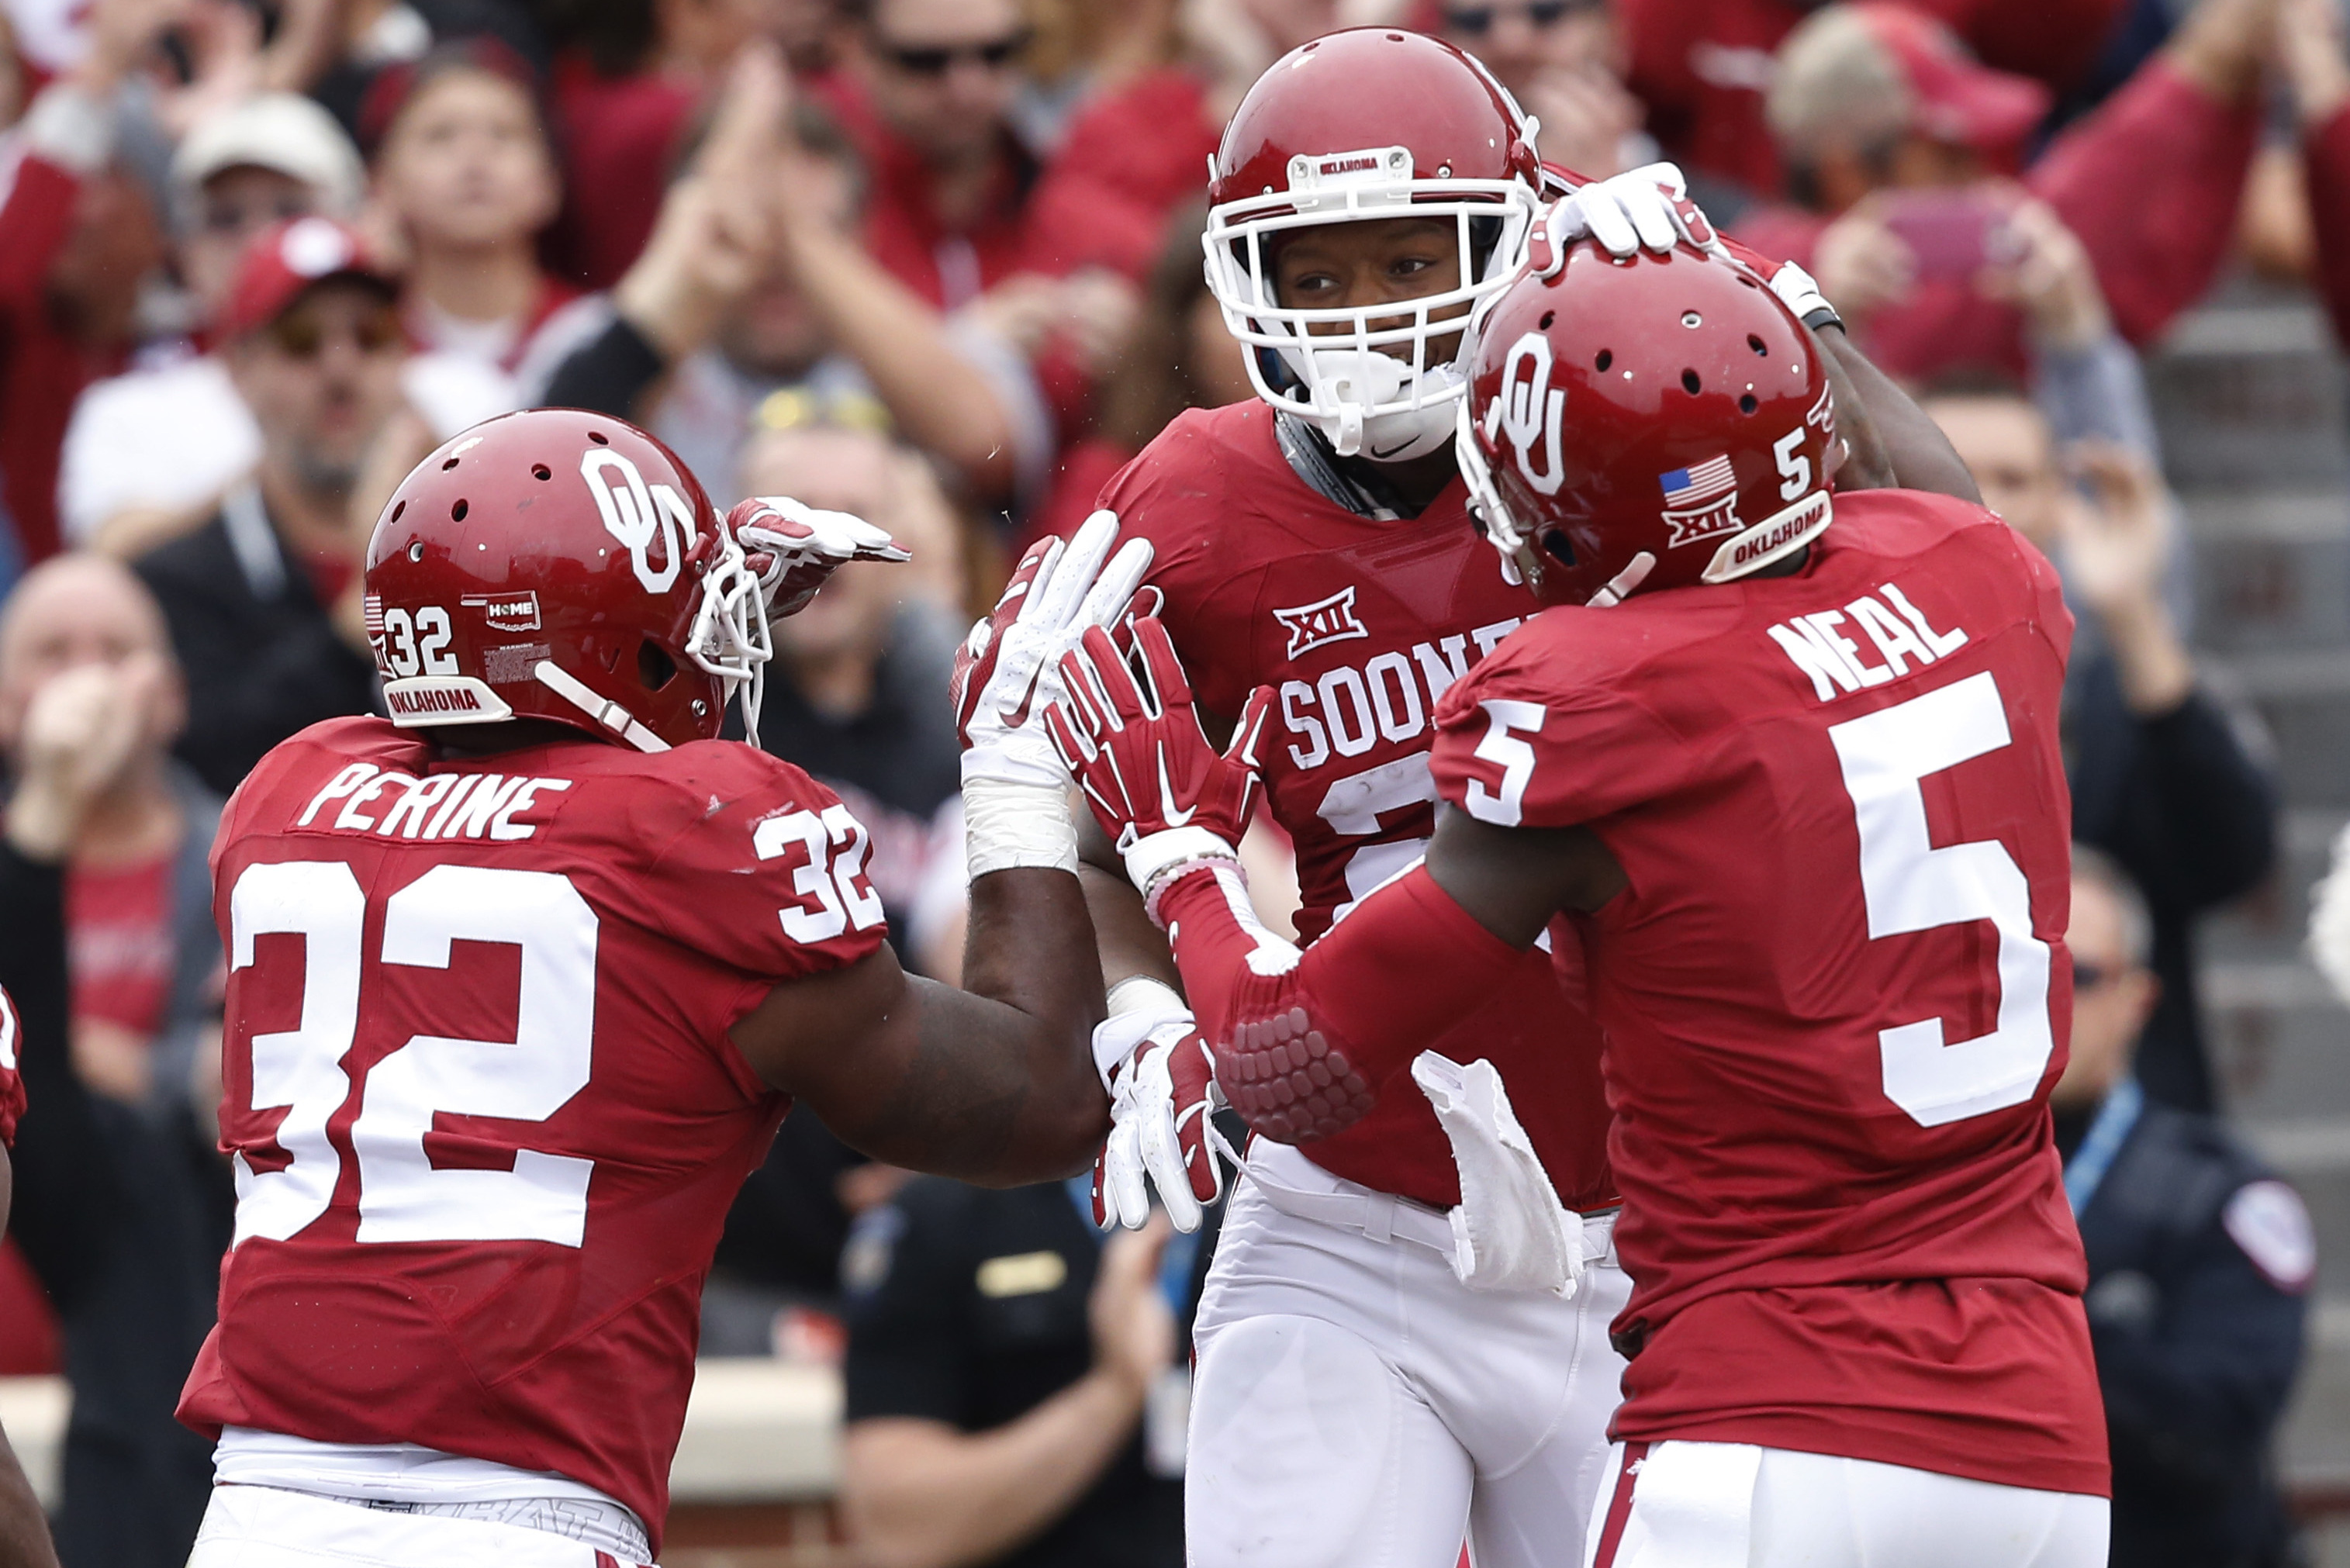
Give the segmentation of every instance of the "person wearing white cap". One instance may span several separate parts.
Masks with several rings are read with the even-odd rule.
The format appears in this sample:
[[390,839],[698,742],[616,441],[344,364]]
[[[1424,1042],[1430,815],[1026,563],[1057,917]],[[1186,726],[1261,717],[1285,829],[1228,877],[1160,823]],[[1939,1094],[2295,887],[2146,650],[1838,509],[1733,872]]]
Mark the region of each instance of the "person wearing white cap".
[[[253,467],[260,453],[260,433],[218,357],[184,343],[153,353],[146,363],[86,390],[68,428],[58,482],[59,526],[68,544],[103,547],[126,556],[201,518],[202,509]],[[356,149],[328,113],[307,97],[264,92],[234,103],[196,125],[178,147],[171,165],[178,266],[199,334],[212,322],[235,275],[238,260],[252,238],[271,223],[314,213],[347,220],[359,210],[364,171]]]

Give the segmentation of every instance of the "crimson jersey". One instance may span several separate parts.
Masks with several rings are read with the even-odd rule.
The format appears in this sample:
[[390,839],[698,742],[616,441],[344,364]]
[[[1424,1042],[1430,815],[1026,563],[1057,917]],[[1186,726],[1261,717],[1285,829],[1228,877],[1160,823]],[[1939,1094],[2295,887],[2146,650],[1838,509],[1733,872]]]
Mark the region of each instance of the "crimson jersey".
[[706,741],[652,756],[584,738],[473,759],[437,759],[425,742],[378,719],[317,724],[269,753],[232,798],[213,854],[216,915],[229,958],[221,1140],[237,1168],[237,1231],[221,1279],[220,1316],[183,1393],[181,1418],[209,1436],[228,1424],[337,1443],[405,1442],[575,1479],[633,1508],[658,1542],[692,1371],[700,1290],[731,1200],[769,1147],[788,1101],[761,1083],[725,1034],[777,981],[855,962],[884,940],[880,903],[861,874],[867,835],[829,792],[793,767],[742,744]]
[[1433,769],[1446,800],[1505,826],[1590,826],[1621,863],[1628,886],[1592,918],[1576,918],[1606,1053],[1613,1162],[1626,1199],[1615,1241],[1636,1288],[1617,1331],[1633,1347],[1618,1436],[1747,1442],[1861,1458],[2029,1487],[2103,1493],[2107,1475],[2102,1414],[2081,1301],[2085,1262],[2064,1198],[2046,1103],[2070,1034],[2069,807],[2056,722],[2071,622],[2052,568],[1991,513],[1936,495],[1878,491],[1846,495],[1802,573],[1636,597],[1615,609],[1556,609],[1528,625],[1446,698]]
[[[1367,519],[1328,500],[1300,479],[1280,450],[1273,411],[1254,400],[1181,415],[1106,488],[1098,504],[1118,512],[1124,533],[1155,544],[1150,582],[1166,596],[1160,614],[1204,709],[1233,717],[1257,685],[1274,686],[1278,697],[1260,750],[1270,810],[1294,840],[1302,894],[1301,937],[1319,937],[1347,907],[1423,853],[1437,793],[1427,764],[1438,700],[1539,605],[1502,579],[1494,556],[1471,524],[1458,480],[1415,520]],[[1612,1203],[1596,1033],[1547,960],[1535,952],[1513,984],[1430,1046],[1460,1061],[1492,1059],[1564,1202],[1585,1210]],[[1460,1201],[1451,1147],[1424,1097],[1407,1082],[1357,1126],[1304,1150],[1333,1174],[1440,1207]]]

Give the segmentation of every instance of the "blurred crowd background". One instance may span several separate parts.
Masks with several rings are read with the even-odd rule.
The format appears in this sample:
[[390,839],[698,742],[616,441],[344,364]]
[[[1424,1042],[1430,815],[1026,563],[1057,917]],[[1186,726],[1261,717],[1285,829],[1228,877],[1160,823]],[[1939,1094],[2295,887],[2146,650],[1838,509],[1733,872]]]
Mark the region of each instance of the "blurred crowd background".
[[[2081,860],[2082,1063],[2060,1097],[2122,1482],[2116,1563],[2281,1563],[2326,1548],[2288,1518],[2350,1503],[2350,1372],[2303,1398],[2289,1490],[2269,1448],[2307,1346],[2341,1344],[2293,1176],[2326,1234],[2350,1235],[2350,1079],[2323,1052],[2342,1032],[2295,961],[2299,901],[2350,796],[2350,480],[2335,334],[2350,335],[2350,72],[2340,0],[0,0],[0,758],[13,801],[0,853],[0,981],[61,967],[67,1016],[27,1038],[16,1227],[0,1258],[0,1374],[65,1373],[75,1393],[57,1529],[69,1568],[177,1568],[204,1501],[210,1455],[170,1411],[210,1317],[234,1189],[213,1144],[221,965],[204,862],[222,800],[268,747],[314,721],[376,706],[359,572],[376,510],[415,460],[473,421],[539,403],[596,408],[642,422],[681,452],[719,504],[778,492],[871,518],[916,548],[910,567],[853,566],[780,633],[762,741],[833,784],[875,833],[870,869],[909,965],[951,981],[961,946],[962,857],[946,677],[955,639],[1028,538],[1075,525],[1104,483],[1180,411],[1248,397],[1246,369],[1201,275],[1203,171],[1223,119],[1266,64],[1322,31],[1358,23],[1433,31],[1482,58],[1539,120],[1545,158],[1592,178],[1675,159],[1712,218],[1752,246],[1809,266],[1867,351],[1928,401],[2006,519],[2058,558],[2084,626],[2065,712]],[[706,1303],[703,1353],[844,1367],[847,1458],[831,1551],[886,1564],[1180,1563],[1181,1419],[1165,1387],[1213,1240],[1094,1236],[1076,1191],[977,1192],[868,1165],[797,1115],[733,1211]],[[1283,918],[1284,846],[1270,830],[1250,847],[1269,919]]]

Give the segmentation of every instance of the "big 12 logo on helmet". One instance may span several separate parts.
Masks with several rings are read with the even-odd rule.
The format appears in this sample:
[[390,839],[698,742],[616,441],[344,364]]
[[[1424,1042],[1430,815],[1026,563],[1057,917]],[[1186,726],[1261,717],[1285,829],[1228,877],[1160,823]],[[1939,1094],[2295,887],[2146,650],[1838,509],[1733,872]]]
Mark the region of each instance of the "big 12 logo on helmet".
[[[608,448],[593,447],[582,455],[580,468],[607,531],[628,550],[636,576],[649,593],[663,593],[676,582],[685,555],[697,539],[696,522],[685,500],[668,483],[648,485],[634,461]],[[659,536],[665,558],[660,566],[653,565],[650,546]]]
[[[1486,409],[1486,438],[1497,441],[1505,437],[1513,448],[1518,471],[1536,493],[1555,495],[1565,480],[1561,447],[1565,390],[1550,386],[1553,364],[1551,345],[1542,333],[1531,330],[1520,336],[1505,362],[1501,390]],[[1535,467],[1536,441],[1542,442],[1542,469]]]

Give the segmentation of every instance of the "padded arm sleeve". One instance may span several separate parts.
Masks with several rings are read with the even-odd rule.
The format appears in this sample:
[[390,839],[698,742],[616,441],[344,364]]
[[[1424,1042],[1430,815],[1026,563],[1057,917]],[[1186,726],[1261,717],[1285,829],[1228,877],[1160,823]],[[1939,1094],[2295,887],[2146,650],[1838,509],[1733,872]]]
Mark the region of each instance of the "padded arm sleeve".
[[1326,935],[1303,952],[1266,932],[1249,910],[1245,885],[1229,867],[1211,867],[1179,877],[1164,894],[1159,907],[1191,1002],[1215,1058],[1217,1083],[1253,1129],[1279,1142],[1302,1143],[1330,1137],[1359,1120],[1375,1106],[1379,1087],[1501,982],[1523,954],[1485,929],[1430,877],[1423,865],[1372,893]]

